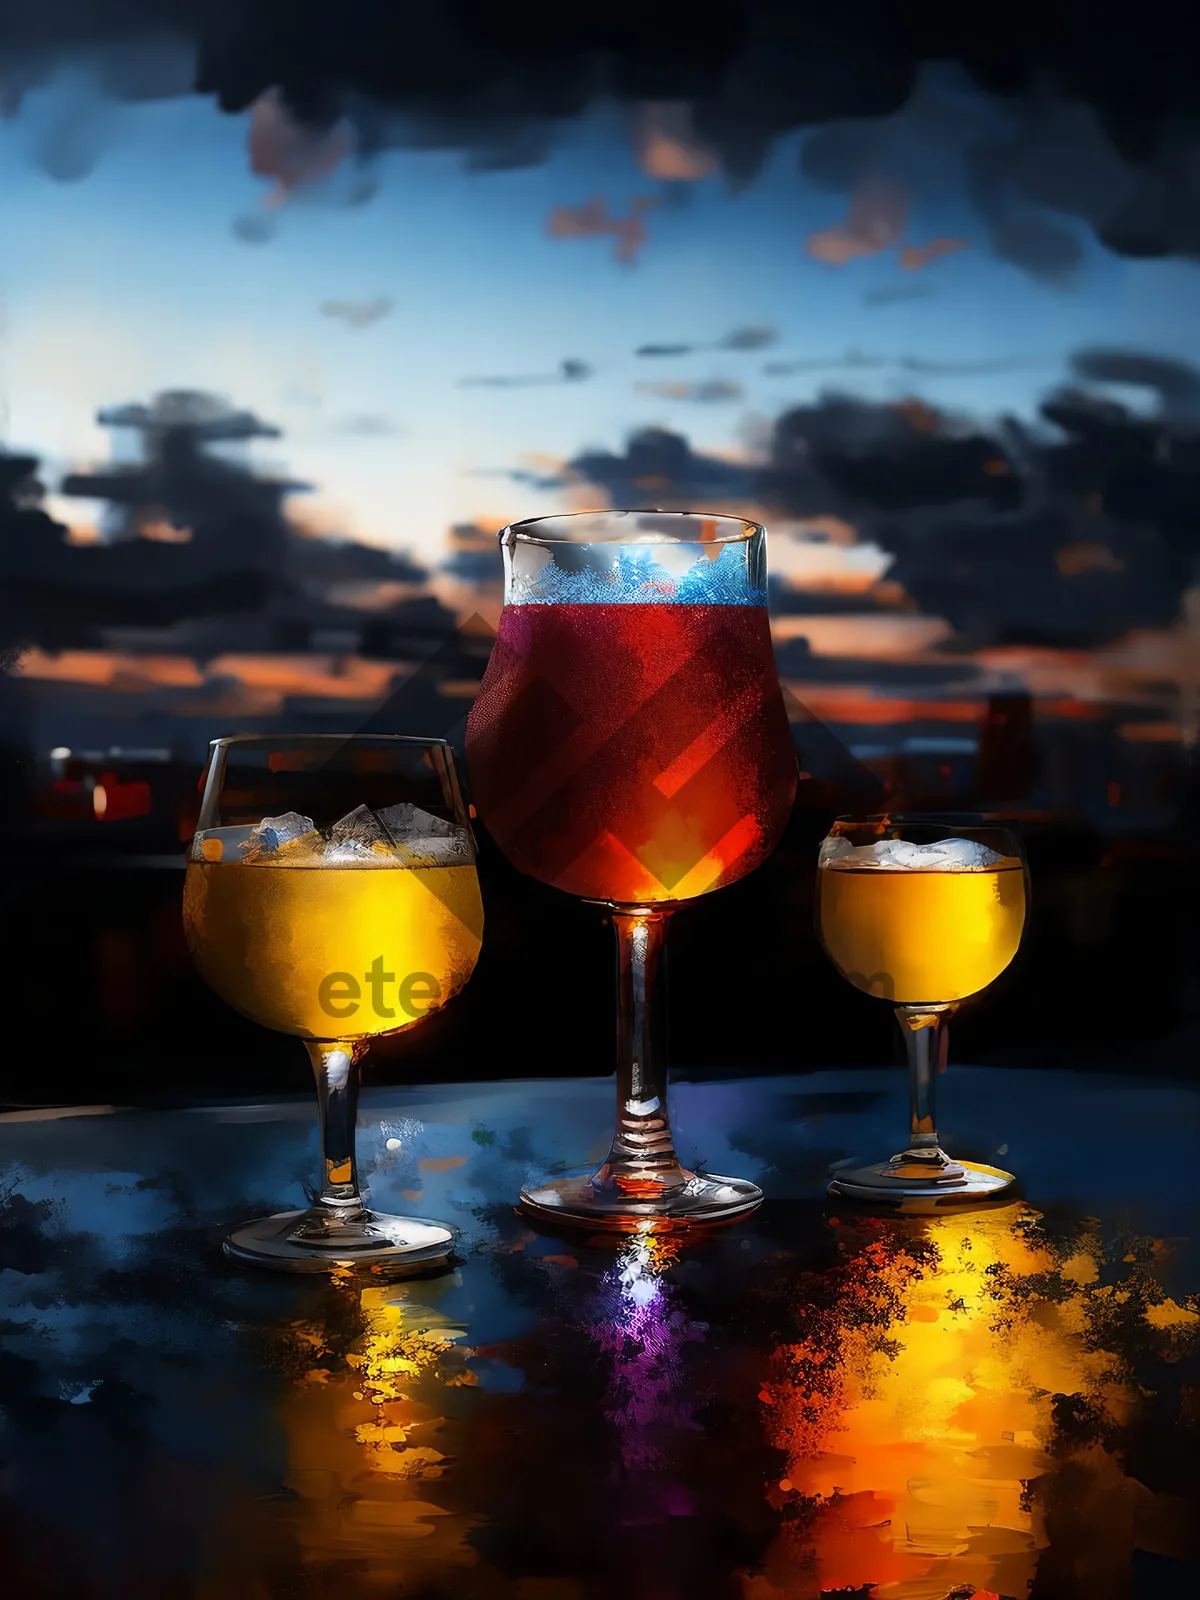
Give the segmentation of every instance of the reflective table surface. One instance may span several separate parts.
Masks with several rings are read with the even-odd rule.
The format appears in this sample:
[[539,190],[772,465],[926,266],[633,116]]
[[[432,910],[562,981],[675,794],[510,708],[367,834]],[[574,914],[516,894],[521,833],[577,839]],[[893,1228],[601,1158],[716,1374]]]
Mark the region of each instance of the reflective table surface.
[[942,1130],[954,1153],[1016,1170],[1025,1196],[995,1209],[878,1220],[824,1196],[830,1164],[888,1151],[905,1125],[905,1079],[897,1069],[676,1086],[675,1122],[684,1159],[760,1182],[768,1198],[756,1216],[692,1242],[651,1234],[595,1240],[539,1235],[513,1211],[526,1178],[603,1153],[612,1085],[596,1081],[367,1090],[360,1115],[359,1155],[375,1204],[451,1220],[462,1231],[458,1266],[441,1277],[296,1279],[236,1267],[221,1256],[222,1232],[242,1217],[300,1202],[317,1159],[311,1100],[162,1111],[85,1107],[0,1118],[0,1563],[7,1593],[27,1597],[452,1597],[527,1600],[779,1600],[1149,1596],[1195,1594],[1200,1459],[1200,1092],[1170,1081],[954,1067],[944,1080]]

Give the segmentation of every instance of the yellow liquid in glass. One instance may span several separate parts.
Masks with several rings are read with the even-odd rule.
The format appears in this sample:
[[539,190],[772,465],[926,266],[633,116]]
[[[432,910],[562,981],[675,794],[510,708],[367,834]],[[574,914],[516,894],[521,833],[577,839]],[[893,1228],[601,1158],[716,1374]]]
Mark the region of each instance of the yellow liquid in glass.
[[1020,861],[1008,859],[987,870],[939,870],[862,868],[831,864],[817,870],[817,925],[826,951],[843,976],[864,991],[898,1003],[938,1003],[962,999],[986,987],[1007,967],[1018,949],[1026,914],[1025,876]]
[[[483,913],[476,870],[468,865],[421,867],[326,867],[190,862],[184,889],[184,927],[193,959],[208,984],[236,1010],[268,1028],[306,1038],[350,1040],[400,1030],[452,997],[467,981],[477,961],[482,939]],[[372,982],[372,967],[388,981]]]

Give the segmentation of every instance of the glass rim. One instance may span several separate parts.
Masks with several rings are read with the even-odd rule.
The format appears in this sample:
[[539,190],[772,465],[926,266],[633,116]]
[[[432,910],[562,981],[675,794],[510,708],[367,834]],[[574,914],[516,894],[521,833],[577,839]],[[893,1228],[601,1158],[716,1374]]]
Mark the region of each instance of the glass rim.
[[209,741],[209,748],[214,750],[243,745],[281,745],[287,743],[325,743],[334,742],[342,744],[354,741],[399,744],[429,748],[434,747],[453,748],[447,739],[433,736],[415,736],[380,733],[356,733],[350,734],[285,732],[277,734],[250,734],[222,736]]
[[341,746],[345,744],[383,744],[387,746],[404,746],[420,750],[446,750],[453,763],[454,748],[449,739],[437,739],[425,734],[395,733],[225,733],[220,738],[207,741],[210,754],[257,746],[267,750],[306,744],[321,746]]
[[730,525],[731,531],[704,540],[674,539],[667,542],[733,545],[748,543],[757,534],[766,532],[764,524],[728,513],[717,513],[700,510],[682,510],[662,511],[653,507],[637,508],[604,508],[546,515],[518,520],[507,525],[499,531],[498,538],[502,544],[511,539],[523,543],[539,545],[616,544],[623,542],[617,534],[601,535],[588,541],[557,537],[551,531],[538,531],[545,525],[574,522],[578,519],[609,517],[616,519],[648,515],[681,519],[690,518]]
[[829,824],[828,838],[839,828],[879,829],[888,827],[913,834],[937,833],[949,837],[970,838],[974,836],[989,836],[994,845],[1025,860],[1026,847],[1021,831],[1005,815],[974,812],[917,812],[913,811],[857,815],[851,814],[836,816]]

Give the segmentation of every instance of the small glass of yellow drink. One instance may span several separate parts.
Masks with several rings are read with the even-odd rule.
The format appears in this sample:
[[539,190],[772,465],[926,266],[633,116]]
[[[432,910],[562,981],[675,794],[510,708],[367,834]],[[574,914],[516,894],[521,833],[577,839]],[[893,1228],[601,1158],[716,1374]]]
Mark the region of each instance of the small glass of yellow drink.
[[820,847],[815,902],[818,935],[835,966],[856,988],[893,1003],[909,1061],[912,1123],[909,1147],[889,1161],[837,1173],[830,1191],[856,1198],[908,1205],[918,1202],[946,1203],[999,1196],[1016,1182],[1009,1173],[951,1159],[940,1146],[935,1124],[934,1075],[946,1068],[947,1018],[957,1004],[989,986],[1012,962],[1022,938],[1029,898],[1028,870],[1020,845],[1010,830],[980,821],[887,815],[868,819],[839,818]]

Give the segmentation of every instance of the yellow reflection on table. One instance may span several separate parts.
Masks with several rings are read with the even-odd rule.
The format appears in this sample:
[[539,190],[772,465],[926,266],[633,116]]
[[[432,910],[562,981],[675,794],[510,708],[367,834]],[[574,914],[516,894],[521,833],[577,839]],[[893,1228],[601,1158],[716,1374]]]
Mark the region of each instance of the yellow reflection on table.
[[287,1441],[286,1485],[295,1496],[295,1530],[304,1560],[321,1566],[352,1559],[369,1561],[369,1573],[356,1567],[356,1582],[368,1584],[366,1592],[391,1594],[421,1573],[473,1566],[478,1558],[464,1538],[473,1519],[445,1504],[437,1488],[458,1429],[447,1392],[476,1382],[466,1362],[473,1352],[461,1343],[464,1331],[446,1319],[408,1283],[365,1286],[348,1273],[332,1285],[322,1315],[289,1324],[280,1343],[291,1381],[280,1410]]
[[[1147,1291],[1100,1284],[1103,1253],[1094,1237],[1075,1242],[1069,1255],[1046,1241],[1029,1206],[1017,1205],[902,1224],[841,1222],[842,1260],[815,1284],[811,1302],[798,1309],[799,1337],[776,1350],[760,1395],[769,1441],[783,1451],[787,1467],[767,1494],[783,1520],[760,1573],[746,1577],[745,1600],[814,1600],[823,1591],[869,1587],[876,1600],[936,1600],[969,1584],[977,1597],[1023,1595],[1050,1558],[1094,1599],[1123,1592],[1133,1547],[1179,1554],[1177,1506],[1126,1478],[1117,1450],[1104,1442],[1104,1426],[1126,1421],[1138,1397],[1096,1335],[1114,1298]],[[1062,1408],[1085,1407],[1099,1436],[1084,1446],[1060,1436]],[[1053,1484],[1068,1458],[1073,1469],[1072,1506],[1061,1516]],[[1150,1327],[1180,1312],[1152,1289],[1142,1309]],[[1128,1510],[1115,1530],[1104,1500],[1115,1497]]]

